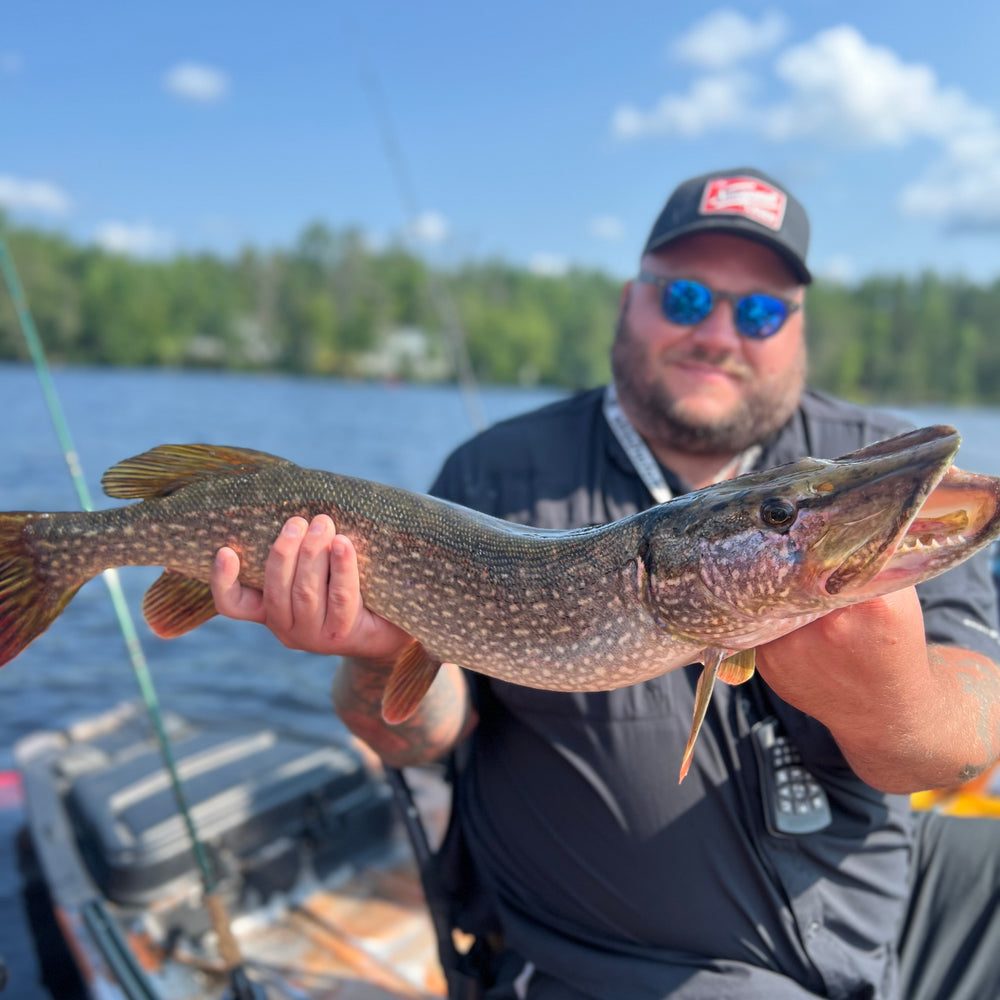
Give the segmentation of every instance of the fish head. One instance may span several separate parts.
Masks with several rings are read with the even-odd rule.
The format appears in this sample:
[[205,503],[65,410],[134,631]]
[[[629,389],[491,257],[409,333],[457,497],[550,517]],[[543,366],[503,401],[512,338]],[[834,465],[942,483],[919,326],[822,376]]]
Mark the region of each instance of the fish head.
[[644,602],[657,624],[684,640],[739,649],[790,630],[775,623],[796,619],[792,628],[831,610],[917,584],[955,565],[1000,535],[1000,481],[950,468],[961,438],[952,427],[936,426],[905,433],[832,460],[808,459],[730,480],[687,495],[677,515],[652,523],[642,555],[645,578]]

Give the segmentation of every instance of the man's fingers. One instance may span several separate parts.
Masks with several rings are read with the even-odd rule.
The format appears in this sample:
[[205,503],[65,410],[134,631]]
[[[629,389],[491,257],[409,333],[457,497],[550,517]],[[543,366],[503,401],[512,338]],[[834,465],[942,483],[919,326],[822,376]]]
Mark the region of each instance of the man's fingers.
[[292,598],[292,588],[295,580],[300,548],[309,523],[302,517],[292,517],[285,525],[272,546],[265,566],[263,600],[266,610],[268,627],[278,633],[287,632],[293,627],[295,620]]
[[237,553],[229,547],[223,547],[217,554],[213,568],[210,584],[216,607],[220,614],[236,619],[252,621],[260,623],[264,621],[263,595],[258,591],[241,585],[238,578],[240,563]]
[[366,609],[361,596],[356,552],[350,539],[337,533],[333,520],[323,513],[309,521],[297,516],[287,521],[270,551],[265,568],[263,593],[239,584],[239,559],[234,551],[225,547],[218,553],[212,577],[212,592],[219,612],[230,617],[264,623],[285,645],[314,652],[377,657],[394,656],[412,640],[406,633]]
[[324,630],[327,636],[332,639],[342,638],[353,629],[359,617],[362,607],[355,550],[349,539],[342,535],[336,535],[330,544],[328,562],[329,584],[326,590],[326,618]]
[[325,632],[333,643],[346,642],[361,651],[360,655],[379,658],[396,658],[413,640],[407,633],[365,607],[361,593],[356,549],[348,536],[338,535],[331,542],[329,556],[330,580],[327,595]]
[[320,514],[311,521],[300,545],[291,592],[291,607],[295,625],[318,631],[323,628],[326,611],[326,600],[329,580],[331,575],[330,548],[336,535],[334,523],[328,515]]

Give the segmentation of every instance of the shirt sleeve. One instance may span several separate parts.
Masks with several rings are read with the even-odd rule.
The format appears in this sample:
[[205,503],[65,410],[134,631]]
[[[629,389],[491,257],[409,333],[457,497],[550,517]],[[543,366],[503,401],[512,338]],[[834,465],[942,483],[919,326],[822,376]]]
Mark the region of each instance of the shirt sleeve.
[[489,491],[485,485],[482,471],[474,471],[478,463],[472,460],[473,441],[465,443],[448,456],[429,490],[430,495],[486,513],[493,514],[496,504],[490,502]]

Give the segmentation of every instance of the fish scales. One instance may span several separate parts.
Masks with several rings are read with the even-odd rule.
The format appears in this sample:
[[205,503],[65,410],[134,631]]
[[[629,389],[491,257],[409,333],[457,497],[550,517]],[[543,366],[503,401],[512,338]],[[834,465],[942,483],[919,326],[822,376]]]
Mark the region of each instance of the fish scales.
[[[288,517],[328,514],[357,547],[364,603],[421,641],[431,656],[480,669],[490,668],[517,683],[541,677],[551,689],[597,691],[622,678],[650,676],[658,657],[678,646],[643,614],[638,601],[626,602],[620,579],[635,551],[644,516],[616,526],[547,534],[513,525],[447,503],[367,481],[304,469],[287,463],[249,476],[194,484],[175,494],[101,512],[38,517],[30,533],[56,575],[82,582],[109,566],[158,565],[207,583],[217,549],[228,544],[241,556],[241,582],[260,589],[269,548]],[[693,656],[699,647],[685,645],[686,655]],[[613,654],[614,677],[608,671],[609,654]]]
[[1000,481],[949,467],[960,439],[952,427],[915,430],[831,461],[812,458],[723,482],[604,526],[557,532],[512,524],[447,502],[369,481],[303,468],[262,452],[203,445],[164,445],[118,464],[102,480],[109,496],[141,502],[97,512],[0,512],[0,665],[13,658],[56,619],[82,583],[107,567],[137,565],[166,567],[142,603],[148,622],[162,636],[180,635],[216,614],[208,582],[218,548],[228,545],[240,555],[242,582],[260,589],[269,552],[288,517],[327,514],[356,547],[364,603],[416,639],[401,656],[386,687],[382,715],[392,724],[413,711],[443,660],[504,680],[552,690],[607,690],[634,683],[699,660],[705,665],[681,776],[685,773],[715,678],[736,684],[754,673],[753,649],[833,610],[915,584],[954,566],[1000,536]]

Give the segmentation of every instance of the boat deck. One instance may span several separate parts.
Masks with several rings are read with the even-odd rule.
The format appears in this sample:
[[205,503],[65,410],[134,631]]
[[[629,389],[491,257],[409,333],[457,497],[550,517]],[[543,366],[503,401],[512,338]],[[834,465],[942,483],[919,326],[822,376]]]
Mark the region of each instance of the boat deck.
[[[267,892],[255,902],[237,864],[219,884],[217,897],[231,907],[231,928],[247,975],[270,1000],[418,1000],[445,996],[447,987],[438,960],[437,943],[413,855],[401,822],[395,822],[374,843],[350,854],[332,868],[302,865],[299,876],[283,890]],[[191,875],[177,878],[144,902],[123,903],[100,891],[78,848],[80,834],[72,829],[58,787],[47,775],[59,775],[65,737],[48,735],[24,747],[22,753],[32,831],[59,924],[90,995],[107,1000],[219,1000],[230,995],[230,973],[209,920],[198,880]],[[441,839],[450,809],[450,791],[437,768],[407,770],[413,798],[435,847]],[[363,766],[371,775],[381,770],[377,760],[362,751]],[[272,854],[267,846],[253,855],[267,870]],[[280,860],[287,849],[279,835],[272,852]],[[336,842],[337,828],[321,828]],[[118,789],[114,795],[127,799],[128,790]]]

